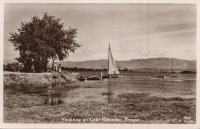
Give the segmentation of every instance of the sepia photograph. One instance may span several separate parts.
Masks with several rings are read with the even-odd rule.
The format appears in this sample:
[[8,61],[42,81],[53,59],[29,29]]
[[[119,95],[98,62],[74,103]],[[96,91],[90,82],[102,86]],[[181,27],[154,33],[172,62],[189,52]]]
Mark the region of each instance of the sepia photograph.
[[130,124],[134,127],[134,124],[197,124],[197,33],[197,4],[165,3],[4,3],[3,32],[3,82],[2,86],[3,94],[3,123],[13,123],[68,124]]

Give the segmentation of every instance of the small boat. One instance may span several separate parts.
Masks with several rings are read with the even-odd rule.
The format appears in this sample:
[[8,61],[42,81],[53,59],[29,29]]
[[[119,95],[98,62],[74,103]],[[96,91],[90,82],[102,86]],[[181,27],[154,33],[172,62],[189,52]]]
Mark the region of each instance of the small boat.
[[177,76],[179,75],[170,75],[170,77],[175,78],[179,77]]
[[124,78],[126,76],[118,75],[118,78]]
[[160,76],[159,74],[156,78],[163,78],[163,79],[167,78],[167,76],[161,75],[161,68],[159,66],[159,72]]
[[91,76],[86,78],[88,79],[86,80],[101,80],[101,78],[97,76]]
[[109,76],[107,75],[101,77],[104,79],[109,78]]
[[177,78],[178,76],[179,75],[175,74],[173,66],[174,65],[173,58],[172,59],[172,72],[171,70],[172,75],[168,76],[172,78]]
[[86,81],[87,79],[87,77],[81,77],[77,78],[79,81]]
[[167,76],[157,76],[157,78],[167,78]]

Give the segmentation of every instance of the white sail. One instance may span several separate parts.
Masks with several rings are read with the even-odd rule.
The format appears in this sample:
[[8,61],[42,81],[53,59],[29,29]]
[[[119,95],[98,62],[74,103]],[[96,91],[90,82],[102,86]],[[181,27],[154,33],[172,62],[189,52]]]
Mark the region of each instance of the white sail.
[[108,56],[108,74],[119,74],[120,73],[117,67],[113,57],[112,54],[110,47],[110,43],[109,45]]

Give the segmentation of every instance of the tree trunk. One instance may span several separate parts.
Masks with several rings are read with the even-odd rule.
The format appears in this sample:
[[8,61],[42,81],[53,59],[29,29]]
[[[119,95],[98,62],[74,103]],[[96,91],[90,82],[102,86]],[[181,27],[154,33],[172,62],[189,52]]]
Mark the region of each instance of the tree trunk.
[[44,65],[44,72],[47,72],[48,68],[47,69],[48,62],[47,58],[45,58]]
[[54,58],[52,56],[52,71],[54,71]]

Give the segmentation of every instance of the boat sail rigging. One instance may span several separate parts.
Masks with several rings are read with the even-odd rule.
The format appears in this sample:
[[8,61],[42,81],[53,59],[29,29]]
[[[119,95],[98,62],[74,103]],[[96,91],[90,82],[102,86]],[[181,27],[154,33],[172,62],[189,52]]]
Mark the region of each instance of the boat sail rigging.
[[172,77],[177,77],[179,76],[175,73],[174,68],[174,60],[172,56],[172,72],[171,70],[172,75],[169,76]]
[[108,75],[116,75],[120,74],[120,73],[116,65],[114,58],[113,58],[110,46],[110,45],[109,43],[108,56]]
[[175,73],[174,71],[173,64],[174,66],[173,58],[172,56],[172,69],[171,73]]

